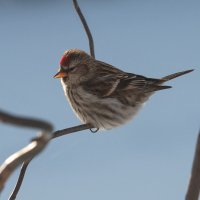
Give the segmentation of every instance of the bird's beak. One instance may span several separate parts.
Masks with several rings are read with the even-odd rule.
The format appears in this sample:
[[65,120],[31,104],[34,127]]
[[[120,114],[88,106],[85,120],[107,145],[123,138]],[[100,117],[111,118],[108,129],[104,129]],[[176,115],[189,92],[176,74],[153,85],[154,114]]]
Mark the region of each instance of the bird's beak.
[[54,78],[63,78],[68,76],[68,73],[64,71],[59,71],[58,73],[54,75]]

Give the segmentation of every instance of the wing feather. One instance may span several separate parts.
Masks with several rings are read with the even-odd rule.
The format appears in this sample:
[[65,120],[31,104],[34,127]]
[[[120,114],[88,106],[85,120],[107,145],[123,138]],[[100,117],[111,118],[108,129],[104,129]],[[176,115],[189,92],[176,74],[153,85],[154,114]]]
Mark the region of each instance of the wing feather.
[[95,70],[96,76],[85,82],[84,81],[83,87],[84,89],[93,94],[103,98],[108,97],[112,97],[116,96],[117,97],[121,94],[127,91],[130,93],[130,92],[141,95],[143,93],[153,92],[159,90],[170,88],[170,86],[162,86],[160,83],[160,79],[157,79],[149,78],[139,75],[124,72],[106,63],[100,61],[96,61],[97,65]]

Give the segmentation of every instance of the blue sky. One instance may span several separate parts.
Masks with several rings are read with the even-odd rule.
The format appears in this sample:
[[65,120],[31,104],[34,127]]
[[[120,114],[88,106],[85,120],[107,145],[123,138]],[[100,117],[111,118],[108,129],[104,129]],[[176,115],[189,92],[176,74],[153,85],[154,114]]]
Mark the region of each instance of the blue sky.
[[[107,1],[78,0],[89,24],[94,37],[96,58],[121,68],[122,70],[157,78],[179,71],[194,68],[194,72],[167,83],[174,88],[158,92],[153,96],[132,122],[115,129],[94,134],[85,131],[56,139],[50,143],[46,150],[31,163],[19,194],[18,199],[22,200],[49,199],[71,199],[75,200],[84,199],[90,200],[111,199],[119,200],[124,199],[151,199],[155,200],[184,199],[190,173],[196,139],[199,128],[200,106],[200,94],[199,90],[200,80],[200,59],[199,54],[200,50],[199,1],[192,0],[158,1],[128,1],[115,0]],[[75,116],[65,98],[59,80],[51,78],[57,71],[60,58],[65,49],[78,48],[88,51],[88,41],[78,18],[73,9],[71,1],[67,0],[50,1],[0,0],[0,51],[1,55],[0,64],[0,101],[1,109],[18,114],[42,118],[48,120],[54,124],[56,130],[80,124],[79,120]],[[1,163],[11,154],[26,145],[35,134],[35,131],[8,126],[1,124],[0,157]],[[17,170],[9,180],[2,194],[2,199],[7,199],[16,180],[18,172]]]

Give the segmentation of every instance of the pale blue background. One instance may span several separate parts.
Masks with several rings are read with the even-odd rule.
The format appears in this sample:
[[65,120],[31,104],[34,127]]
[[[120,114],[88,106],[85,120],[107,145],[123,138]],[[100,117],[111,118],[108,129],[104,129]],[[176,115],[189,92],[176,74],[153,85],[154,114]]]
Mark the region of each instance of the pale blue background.
[[[123,70],[152,77],[161,77],[175,72],[192,68],[197,69],[193,73],[169,82],[169,84],[175,86],[170,90],[161,91],[154,95],[135,119],[130,123],[119,128],[97,134],[86,131],[59,138],[51,142],[47,149],[34,160],[31,164],[17,199],[22,200],[48,199],[95,200],[109,199],[122,200],[130,200],[134,199],[145,200],[180,200],[184,199],[190,173],[196,139],[199,128],[200,106],[200,10],[200,2],[196,0],[174,0],[162,1],[144,0],[140,1],[132,0],[111,0],[107,1],[79,0],[81,7],[85,14],[94,37],[96,54],[96,58],[120,67]],[[59,81],[51,78],[57,71],[60,58],[65,49],[78,48],[88,51],[88,41],[78,18],[72,7],[71,0],[34,0],[0,0],[0,108],[18,114],[37,117],[48,120],[54,124],[56,130],[80,124],[66,101]],[[0,157],[1,163],[11,154],[28,143],[30,139],[35,135],[35,131],[8,126],[1,124]],[[7,199],[15,183],[18,171],[9,180],[2,194],[1,199]]]

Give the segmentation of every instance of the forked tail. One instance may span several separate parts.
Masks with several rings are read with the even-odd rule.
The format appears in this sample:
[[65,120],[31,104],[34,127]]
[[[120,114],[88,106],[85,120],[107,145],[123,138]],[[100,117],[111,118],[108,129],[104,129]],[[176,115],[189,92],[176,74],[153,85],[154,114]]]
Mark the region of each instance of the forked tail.
[[180,72],[175,73],[164,77],[160,79],[156,79],[156,83],[155,81],[152,85],[151,83],[151,86],[146,88],[145,92],[154,92],[160,90],[167,89],[171,88],[171,86],[161,85],[165,82],[175,78],[191,72],[194,70],[192,69],[193,70],[188,70]]

